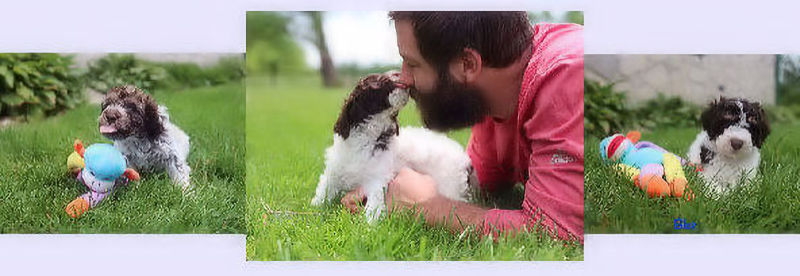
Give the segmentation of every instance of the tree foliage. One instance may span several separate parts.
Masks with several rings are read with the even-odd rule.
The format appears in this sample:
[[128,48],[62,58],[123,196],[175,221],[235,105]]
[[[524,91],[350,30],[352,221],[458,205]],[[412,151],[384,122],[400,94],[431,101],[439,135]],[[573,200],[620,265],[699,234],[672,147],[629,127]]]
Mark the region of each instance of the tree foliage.
[[278,12],[248,12],[246,18],[246,33],[247,39],[246,44],[247,50],[246,67],[248,72],[255,73],[264,73],[273,75],[301,73],[309,71],[304,59],[304,54],[302,49],[290,33],[289,28],[292,18],[289,14]]

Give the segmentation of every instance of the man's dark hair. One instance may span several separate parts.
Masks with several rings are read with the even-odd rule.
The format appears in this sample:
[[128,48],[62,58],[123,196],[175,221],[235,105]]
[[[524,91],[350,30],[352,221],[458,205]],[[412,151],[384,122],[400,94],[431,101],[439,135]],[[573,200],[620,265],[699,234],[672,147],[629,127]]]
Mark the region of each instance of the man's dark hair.
[[444,69],[452,59],[458,57],[465,48],[472,48],[480,54],[484,65],[490,67],[506,67],[522,56],[524,52],[531,44],[533,34],[526,12],[474,12],[452,11],[390,11],[389,16],[393,21],[409,20],[412,24],[418,47],[423,57],[440,70]]

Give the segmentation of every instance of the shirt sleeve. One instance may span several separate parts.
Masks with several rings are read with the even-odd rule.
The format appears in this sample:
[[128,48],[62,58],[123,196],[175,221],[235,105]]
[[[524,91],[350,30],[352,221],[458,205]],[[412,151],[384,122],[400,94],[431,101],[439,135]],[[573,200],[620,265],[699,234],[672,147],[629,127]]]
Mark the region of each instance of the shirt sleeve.
[[506,231],[533,227],[546,230],[563,239],[575,239],[583,242],[583,195],[584,181],[583,156],[583,57],[564,57],[549,68],[544,68],[538,76],[523,84],[523,89],[531,89],[531,93],[522,93],[533,99],[519,99],[534,103],[521,118],[528,118],[522,123],[525,134],[525,143],[529,143],[531,151],[528,162],[528,178],[525,184],[525,196],[522,210],[490,210],[484,217],[484,234],[498,234]]

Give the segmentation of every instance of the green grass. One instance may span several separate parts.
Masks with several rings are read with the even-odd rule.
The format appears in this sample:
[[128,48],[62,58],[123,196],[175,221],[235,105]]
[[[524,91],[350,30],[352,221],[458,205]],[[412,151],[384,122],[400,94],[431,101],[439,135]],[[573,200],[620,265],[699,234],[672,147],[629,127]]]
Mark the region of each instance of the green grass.
[[[598,151],[599,138],[586,137],[585,150],[585,222],[588,233],[800,233],[800,187],[797,181],[800,177],[800,168],[797,163],[800,158],[800,144],[795,142],[800,133],[800,125],[773,125],[773,131],[762,148],[759,174],[751,185],[743,185],[722,196],[712,196],[708,193],[704,182],[691,169],[685,169],[690,187],[694,188],[697,198],[689,202],[676,198],[650,199],[627,179],[601,163]],[[700,128],[663,129],[643,135],[642,140],[649,140],[676,154],[683,156]],[[696,230],[674,230],[674,220],[678,218],[683,218],[688,222],[697,222]]]
[[66,172],[66,158],[72,151],[73,139],[81,139],[86,144],[111,143],[97,131],[97,119],[100,109],[97,105],[85,104],[62,115],[43,120],[0,129],[0,229],[0,233],[244,233],[244,97],[243,84],[236,83],[207,88],[179,91],[155,91],[156,100],[170,109],[171,119],[191,137],[192,146],[188,161],[193,170],[191,176],[195,189],[193,195],[184,196],[179,188],[172,184],[166,173],[143,174],[141,181],[119,190],[82,218],[73,220],[64,211],[65,205],[87,190]]
[[[302,260],[583,260],[583,247],[564,243],[534,234],[523,234],[496,242],[467,235],[452,234],[443,228],[430,227],[407,214],[389,217],[373,225],[366,224],[363,215],[351,215],[339,203],[322,208],[311,207],[309,203],[324,165],[324,149],[332,143],[332,129],[344,98],[352,88],[321,89],[315,79],[281,79],[273,86],[267,79],[250,77],[247,82],[247,228],[247,259],[265,261]],[[419,125],[419,118],[412,104],[399,115],[400,125]],[[469,131],[452,132],[449,136],[464,144],[468,141]]]

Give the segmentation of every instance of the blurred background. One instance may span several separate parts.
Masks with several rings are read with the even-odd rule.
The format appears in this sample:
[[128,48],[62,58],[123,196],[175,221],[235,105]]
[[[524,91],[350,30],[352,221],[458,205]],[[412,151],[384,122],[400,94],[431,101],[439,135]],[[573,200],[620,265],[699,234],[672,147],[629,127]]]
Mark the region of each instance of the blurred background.
[[105,92],[111,87],[126,84],[135,85],[152,94],[157,92],[164,93],[193,88],[217,86],[233,82],[241,82],[244,76],[244,62],[242,54],[218,53],[176,54],[118,54],[96,53],[60,54],[50,53],[0,53],[0,127],[16,123],[28,122],[59,114],[85,103],[96,104],[100,102]]
[[707,104],[720,96],[741,97],[760,102],[766,107],[767,114],[771,123],[795,125],[800,117],[800,56],[794,55],[585,55],[585,131],[587,135],[602,137],[616,132],[634,129],[651,130],[659,128],[679,127],[697,127],[702,110]]
[[[392,69],[399,69],[402,61],[398,53],[394,27],[388,17],[388,11],[283,12],[247,12],[247,55],[246,64],[248,75],[260,78],[275,85],[284,78],[303,77],[317,82],[326,87],[349,86],[362,76],[369,73],[382,72]],[[583,24],[583,13],[578,11],[566,11],[562,12],[528,12],[531,23],[544,22],[569,22]]]

